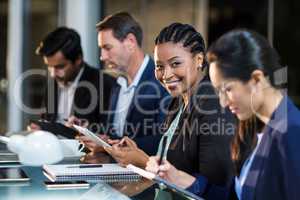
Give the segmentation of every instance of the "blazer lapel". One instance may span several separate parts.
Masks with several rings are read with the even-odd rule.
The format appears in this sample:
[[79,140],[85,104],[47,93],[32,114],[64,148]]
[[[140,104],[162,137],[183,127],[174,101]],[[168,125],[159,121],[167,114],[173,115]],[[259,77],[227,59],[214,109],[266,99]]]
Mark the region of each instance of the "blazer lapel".
[[[191,135],[190,128],[189,126],[194,125],[184,122],[192,122],[195,114],[198,110],[197,118],[200,118],[205,114],[200,112],[206,110],[205,106],[204,108],[204,103],[209,99],[204,96],[212,93],[207,87],[207,85],[208,77],[205,77],[199,84],[197,89],[194,95],[191,96],[189,105],[188,106],[183,112],[180,118],[178,127],[183,127],[178,130],[177,129],[178,136],[172,138],[172,143],[174,143],[173,149],[176,146],[181,136],[183,138],[182,147],[184,152],[185,150],[185,146],[186,142],[184,141],[188,138],[189,139],[191,139]],[[179,105],[183,104],[182,99],[179,100]]]
[[242,200],[251,200],[255,199],[255,192],[256,188],[259,183],[258,181],[260,174],[263,170],[264,162],[268,157],[270,150],[272,142],[274,136],[273,135],[279,132],[283,132],[282,133],[286,132],[287,126],[287,98],[285,95],[283,99],[278,108],[274,112],[271,117],[269,123],[265,127],[263,131],[263,136],[249,171],[244,185],[242,191]]
[[114,115],[116,108],[118,100],[119,94],[121,87],[120,85],[116,83],[115,87],[112,90],[111,100],[109,108],[110,108],[109,110],[110,114],[108,116],[108,120],[109,124],[113,124]]
[[[139,88],[142,83],[147,80],[148,81],[150,81],[149,77],[152,77],[150,73],[153,73],[153,70],[151,66],[154,66],[153,62],[150,57],[149,60],[145,69],[139,81],[137,86],[136,86],[132,100],[129,108],[127,113],[126,120],[127,122],[131,120],[130,119],[132,111],[135,107],[135,102],[139,100],[138,99],[135,99],[140,96],[140,94],[143,94],[147,88],[148,87],[143,87],[143,90],[140,90]],[[139,91],[139,95],[138,93],[137,95],[137,91]]]
[[[81,98],[86,96],[86,90],[81,87],[76,86],[75,92],[74,93],[74,97],[71,108],[71,115],[73,115],[77,116],[78,113],[75,112],[74,108],[75,104],[76,106],[81,105],[82,105],[82,102],[83,98]],[[86,65],[84,64],[85,65],[81,67],[84,67],[82,74],[78,82],[78,84],[83,81],[88,80],[88,70]]]
[[259,176],[262,170],[264,163],[265,159],[266,160],[270,150],[271,141],[270,134],[271,131],[269,127],[265,127],[265,130],[263,131],[263,135],[257,151],[249,171],[242,190],[242,199],[245,200],[254,200],[255,198],[255,190],[258,182]]
[[51,78],[48,78],[47,83],[47,87],[45,97],[45,99],[46,113],[42,115],[42,119],[43,118],[50,121],[55,121],[57,117],[58,107],[58,96],[59,96],[58,92],[58,88],[57,84],[55,80]]

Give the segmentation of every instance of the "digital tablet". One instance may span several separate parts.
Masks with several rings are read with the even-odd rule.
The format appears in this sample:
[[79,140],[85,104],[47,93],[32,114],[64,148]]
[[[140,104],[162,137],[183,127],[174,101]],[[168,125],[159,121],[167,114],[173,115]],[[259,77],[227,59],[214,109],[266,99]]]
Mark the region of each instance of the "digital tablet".
[[31,120],[31,124],[32,123],[39,125],[41,129],[42,130],[50,132],[56,135],[60,135],[66,138],[71,139],[75,139],[75,137],[77,133],[77,131],[71,128],[66,126],[61,123],[56,122],[52,122],[37,120]]
[[155,174],[152,173],[140,168],[135,166],[131,164],[130,164],[126,166],[128,167],[127,168],[147,179],[155,181],[157,184],[165,186],[168,189],[176,194],[177,194],[184,198],[184,199],[195,200],[204,200],[204,199],[182,188],[172,183],[167,181],[168,180],[163,179]]
[[86,128],[76,125],[73,125],[74,128],[79,132],[88,137],[99,145],[103,147],[112,147],[112,146],[103,140],[95,134]]
[[0,168],[0,183],[7,182],[22,182],[29,181],[30,179],[22,169],[18,167],[6,167],[4,168]]

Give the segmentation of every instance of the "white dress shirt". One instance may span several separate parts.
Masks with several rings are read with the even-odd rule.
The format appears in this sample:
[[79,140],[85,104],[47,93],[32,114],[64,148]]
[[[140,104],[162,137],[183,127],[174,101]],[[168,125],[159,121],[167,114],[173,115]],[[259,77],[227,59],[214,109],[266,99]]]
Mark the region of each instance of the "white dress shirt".
[[66,86],[64,85],[58,85],[58,106],[57,121],[59,122],[63,122],[64,124],[64,119],[68,119],[70,117],[75,93],[78,83],[83,72],[84,67],[82,67],[76,77],[74,81]]
[[117,80],[117,83],[121,86],[115,111],[113,123],[113,126],[116,132],[117,136],[122,137],[126,120],[127,114],[133,98],[135,90],[146,67],[150,59],[148,55],[147,54],[144,58],[143,62],[134,78],[132,83],[128,86],[126,78],[120,76]]

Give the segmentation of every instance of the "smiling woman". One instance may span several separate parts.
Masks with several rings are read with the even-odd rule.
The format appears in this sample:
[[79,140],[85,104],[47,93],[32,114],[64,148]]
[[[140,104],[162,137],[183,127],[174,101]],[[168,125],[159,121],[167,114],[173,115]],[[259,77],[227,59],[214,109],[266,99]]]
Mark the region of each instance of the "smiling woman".
[[[195,30],[191,25],[178,23],[173,23],[162,30],[155,40],[154,57],[156,65],[155,72],[157,78],[173,97],[173,99],[170,104],[165,124],[164,134],[163,138],[167,138],[166,147],[163,153],[163,140],[161,140],[158,150],[157,155],[163,155],[164,160],[161,165],[159,156],[149,158],[146,169],[152,172],[157,173],[163,178],[206,199],[217,199],[218,190],[213,195],[208,186],[210,184],[215,184],[224,188],[230,179],[233,172],[230,157],[229,149],[231,138],[235,128],[233,117],[228,110],[222,110],[219,104],[210,81],[207,71],[208,66],[205,60],[205,47],[203,39],[200,33]],[[165,199],[165,191],[160,190],[158,198]],[[224,124],[217,130],[216,121],[222,122]]]
[[201,70],[198,69],[202,67],[204,56],[201,52],[195,55],[191,54],[188,48],[185,48],[182,43],[177,43],[167,42],[160,44],[156,45],[154,51],[154,57],[156,61],[156,66],[155,71],[156,73],[156,77],[161,83],[168,91],[173,97],[177,97],[180,95],[184,95],[185,104],[188,104],[189,97],[197,85],[204,75]]

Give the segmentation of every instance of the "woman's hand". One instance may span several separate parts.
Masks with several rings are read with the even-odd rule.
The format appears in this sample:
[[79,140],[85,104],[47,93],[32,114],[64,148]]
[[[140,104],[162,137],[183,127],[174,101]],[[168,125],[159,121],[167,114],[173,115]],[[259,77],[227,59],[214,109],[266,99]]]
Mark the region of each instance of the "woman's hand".
[[159,157],[157,156],[152,156],[154,157],[150,157],[146,165],[146,170],[155,174],[157,174],[162,178],[183,188],[186,188],[190,186],[195,180],[196,179],[192,176],[182,171],[177,169],[171,164],[166,160],[163,160],[162,165],[159,165]]

